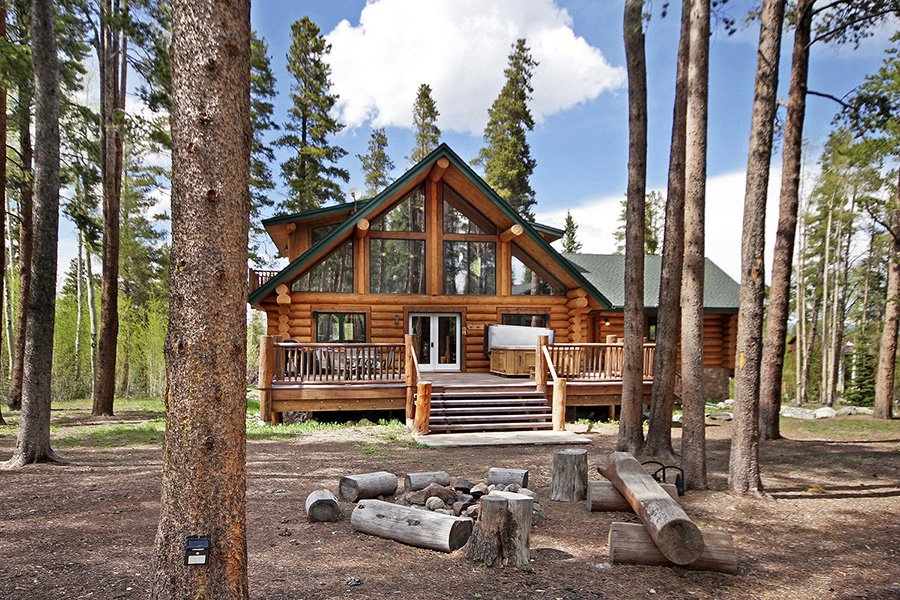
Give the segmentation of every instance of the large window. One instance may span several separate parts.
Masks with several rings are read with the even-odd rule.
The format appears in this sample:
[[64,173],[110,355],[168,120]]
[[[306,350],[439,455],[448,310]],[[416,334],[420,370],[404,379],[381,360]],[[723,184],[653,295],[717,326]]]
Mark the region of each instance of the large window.
[[425,232],[425,198],[424,187],[419,187],[408,194],[386,213],[372,222],[370,230],[374,232]]
[[511,291],[512,295],[565,295],[565,288],[551,276],[516,244],[512,244],[511,277],[512,287]]
[[343,342],[364,343],[366,339],[366,313],[317,312],[315,316],[316,324],[316,343],[322,343]]
[[496,295],[496,244],[492,242],[464,241],[444,241],[443,245],[444,255],[444,294],[483,295]]
[[348,240],[333,251],[293,282],[291,290],[299,292],[328,292],[353,293],[353,240]]
[[535,327],[546,327],[549,321],[549,315],[545,314],[525,313],[505,313],[501,315],[501,321],[503,325],[511,325]]
[[425,241],[418,239],[386,239],[373,237],[370,241],[370,293],[425,294]]
[[450,187],[445,184],[443,188],[443,233],[448,234],[490,234],[495,229],[489,221],[464,200]]

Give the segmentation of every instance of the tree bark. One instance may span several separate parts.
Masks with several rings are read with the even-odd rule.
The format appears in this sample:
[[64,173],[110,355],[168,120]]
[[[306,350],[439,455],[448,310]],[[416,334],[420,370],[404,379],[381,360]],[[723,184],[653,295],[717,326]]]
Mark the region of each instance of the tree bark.
[[87,298],[90,334],[90,354],[91,384],[92,396],[95,379],[96,370],[97,328],[97,310],[95,298],[94,279],[90,246],[85,239],[85,259],[86,293]]
[[685,185],[685,222],[682,294],[682,329],[681,333],[683,422],[681,452],[686,488],[691,489],[707,489],[705,438],[705,403],[703,347],[705,211],[708,95],[708,64],[710,17],[708,0],[692,0],[687,85]]
[[33,222],[35,239],[31,268],[26,329],[29,333],[25,341],[20,429],[14,453],[7,465],[12,467],[41,462],[60,462],[50,443],[51,382],[55,309],[60,179],[60,135],[59,130],[60,90],[53,0],[32,0],[32,26],[35,103],[35,153]]
[[[0,74],[0,148],[2,152],[0,156],[0,232],[3,236],[3,247],[0,253],[0,303],[2,303],[4,288],[6,248],[6,210],[7,161],[6,156],[7,134],[7,87],[6,82],[8,77],[5,71]],[[7,16],[6,0],[0,0],[0,39],[6,39],[6,20]],[[5,421],[0,410],[0,425],[6,425]]]
[[120,208],[123,150],[122,116],[125,98],[123,91],[127,62],[124,57],[125,39],[123,27],[117,23],[122,14],[117,0],[101,0],[101,31],[97,50],[100,74],[100,137],[103,201],[103,233],[100,325],[92,411],[93,416],[113,416],[118,328],[118,287],[120,228]]
[[897,349],[898,323],[900,319],[900,182],[898,182],[898,196],[892,212],[892,220],[891,224],[893,239],[891,258],[889,266],[884,322],[880,344],[878,366],[875,387],[874,418],[891,420],[894,390],[894,380]]
[[75,379],[80,389],[82,377],[81,366],[81,336],[82,322],[83,300],[83,266],[82,235],[80,229],[77,234],[76,278],[76,305],[77,309],[75,331],[74,353],[75,355]]
[[621,412],[617,444],[617,450],[639,453],[643,444],[643,349],[644,303],[644,244],[647,135],[647,97],[643,23],[643,0],[626,0],[624,14],[624,32],[629,104],[629,147],[626,216],[624,337]]
[[791,276],[799,203],[803,128],[805,116],[809,57],[809,46],[814,0],[799,0],[796,11],[798,16],[795,28],[787,114],[784,130],[779,218],[773,255],[773,264],[761,368],[759,425],[761,438],[767,440],[781,438],[779,418],[781,402],[785,346],[790,305]]
[[764,260],[765,228],[765,215],[777,98],[778,70],[782,27],[785,5],[785,0],[764,0],[761,13],[759,43],[748,159],[742,233],[740,304],[738,321],[734,415],[729,472],[729,491],[740,494],[756,494],[762,492],[759,464],[759,393],[762,350],[763,302],[765,293]]
[[[610,525],[608,541],[611,564],[629,564],[667,566],[679,566],[667,559],[654,543],[645,526],[638,523],[625,523],[615,522]],[[731,534],[726,532],[704,531],[702,535],[704,542],[704,551],[697,560],[689,564],[680,566],[685,569],[716,571],[737,575],[737,558]]]
[[[452,516],[372,499],[364,499],[359,502],[351,513],[351,526],[354,530],[414,546],[448,553],[462,548],[470,538],[474,525],[470,518]],[[507,500],[503,500],[504,507]]]
[[[246,318],[249,203],[249,169],[251,138],[249,96],[250,14],[248,1],[178,0],[173,4],[172,69],[172,237],[169,327],[165,348],[168,385],[160,520],[155,543],[151,596],[155,599],[208,598],[248,599],[245,499],[246,486],[245,425]],[[202,567],[184,566],[184,546],[187,535],[208,534],[211,544],[209,565]],[[217,306],[213,312],[201,291],[212,282],[217,282]]]
[[[8,222],[4,233],[6,246],[6,267],[4,272],[5,284],[4,329],[6,337],[8,376],[12,376],[14,360],[13,339],[13,325],[12,308],[13,304],[12,287],[12,270],[14,266],[13,253],[12,223]],[[12,215],[8,195],[3,207],[8,215]]]
[[652,390],[648,433],[643,452],[669,463],[675,462],[671,434],[678,346],[680,332],[682,271],[684,254],[685,153],[687,64],[689,44],[691,0],[682,0],[682,8],[680,40],[678,50],[675,94],[665,215],[665,231],[663,243],[657,323],[656,348],[653,367],[654,376]]
[[553,455],[551,482],[551,500],[571,502],[585,500],[587,493],[588,476],[587,471],[587,449],[566,449],[557,451]]
[[14,363],[11,378],[7,405],[12,409],[21,409],[25,345],[27,334],[27,315],[31,273],[33,221],[33,174],[32,170],[33,156],[33,149],[31,137],[31,106],[32,102],[31,83],[23,80],[18,87],[18,112],[17,116],[20,145],[20,157],[22,165],[22,179],[19,202],[19,296],[16,315]]

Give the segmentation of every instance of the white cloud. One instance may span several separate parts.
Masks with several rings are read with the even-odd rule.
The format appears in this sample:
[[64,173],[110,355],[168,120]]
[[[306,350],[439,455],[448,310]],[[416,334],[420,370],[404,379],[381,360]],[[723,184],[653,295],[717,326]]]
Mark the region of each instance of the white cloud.
[[596,97],[604,91],[620,88],[625,80],[624,68],[609,65],[599,50],[573,32],[571,16],[551,0],[429,0],[373,0],[362,9],[357,27],[343,19],[326,38],[333,45],[329,59],[332,69],[332,91],[340,95],[337,106],[342,120],[352,128],[371,120],[376,127],[389,125],[411,127],[412,107],[419,84],[429,83],[441,115],[438,124],[444,130],[480,134],[486,122],[488,108],[502,86],[503,75],[511,45],[517,38],[525,37],[539,66],[534,70],[532,111],[536,121]]
[[[742,224],[746,174],[742,170],[711,176],[707,181],[705,243],[706,255],[734,279],[739,281]],[[574,206],[570,209],[578,227],[577,237],[583,244],[582,253],[611,253],[615,251],[614,233],[619,225],[620,204],[622,196],[608,196],[587,200]],[[781,169],[773,165],[770,174],[766,220],[766,249],[765,254],[767,267],[766,278],[770,277],[770,269],[778,216],[778,206]],[[538,213],[536,217],[539,222],[562,228],[565,222],[566,208],[552,211]]]

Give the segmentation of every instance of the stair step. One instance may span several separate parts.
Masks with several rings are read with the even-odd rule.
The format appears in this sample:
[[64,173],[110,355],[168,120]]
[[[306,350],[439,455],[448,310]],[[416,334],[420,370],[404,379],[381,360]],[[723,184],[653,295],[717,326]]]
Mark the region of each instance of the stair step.
[[521,413],[538,414],[551,412],[551,407],[545,405],[521,406],[508,406],[504,407],[490,406],[484,407],[480,406],[462,407],[436,407],[432,404],[431,409],[431,414],[439,413],[452,415],[457,414],[490,413],[488,414],[505,413]]
[[489,392],[473,391],[468,391],[462,392],[452,391],[432,392],[432,398],[445,398],[449,397],[462,399],[469,398],[506,398],[510,397],[521,398],[543,398],[545,393],[531,389],[530,390],[514,391],[493,391]]
[[537,429],[542,430],[548,430],[552,429],[552,422],[528,423],[515,423],[505,422],[489,423],[482,422],[478,423],[440,424],[430,425],[431,433],[446,432],[477,431],[487,431],[516,430],[525,431]]
[[445,407],[470,407],[493,406],[543,406],[547,405],[545,397],[533,398],[514,399],[496,398],[448,399],[444,398],[432,399],[431,403],[432,407],[442,406]]
[[430,424],[451,424],[462,423],[514,422],[543,423],[548,422],[549,415],[522,414],[518,415],[464,415],[438,416],[432,415],[430,418]]

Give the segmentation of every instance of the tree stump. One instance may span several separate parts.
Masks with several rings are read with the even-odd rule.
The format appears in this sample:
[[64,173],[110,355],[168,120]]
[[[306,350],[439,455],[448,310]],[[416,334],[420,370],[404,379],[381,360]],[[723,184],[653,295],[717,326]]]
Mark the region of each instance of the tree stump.
[[[669,566],[676,566],[665,557],[650,537],[645,526],[637,523],[611,523],[608,540],[609,546],[610,562],[614,564],[631,564]],[[737,574],[737,557],[731,534],[726,532],[702,531],[705,547],[702,554],[697,560],[681,567],[690,569],[716,571],[733,574]]]
[[511,521],[507,499],[499,495],[486,495],[481,498],[479,518],[464,550],[467,559],[490,566],[499,566],[503,564],[504,554],[504,548],[511,548]]
[[410,473],[405,476],[405,491],[408,492],[420,490],[426,488],[431,484],[436,483],[442,486],[448,486],[450,483],[450,478],[448,473],[444,471],[430,472]]
[[511,549],[505,549],[508,553],[504,555],[504,565],[521,566],[530,563],[530,535],[532,527],[534,499],[524,494],[496,491],[490,493],[488,497],[495,496],[506,498],[511,524],[510,540],[512,544]]
[[522,487],[528,487],[528,470],[523,469],[489,468],[487,481],[488,485],[503,485],[516,484]]
[[398,479],[394,474],[386,472],[375,472],[371,473],[345,476],[340,479],[339,486],[339,492],[342,499],[352,502],[362,499],[367,499],[393,495],[396,491],[398,486]]
[[704,540],[699,528],[691,520],[684,511],[643,468],[631,454],[624,452],[611,453],[598,469],[602,475],[609,479],[644,523],[651,538],[666,558],[675,564],[682,565],[690,564],[700,557],[704,549]]
[[587,494],[587,449],[566,449],[554,452],[551,485],[551,500],[562,501],[580,501],[585,499]]
[[327,489],[315,490],[307,496],[305,503],[305,508],[308,522],[328,522],[340,520],[341,515],[341,510],[337,499],[333,493]]
[[[610,481],[593,481],[588,483],[587,502],[588,512],[606,511],[633,512],[632,508],[628,502],[614,486]],[[677,488],[674,484],[666,483],[660,485],[673,499],[677,500]]]
[[401,542],[410,545],[445,552],[451,552],[463,547],[470,538],[474,524],[470,518],[452,516],[423,510],[377,500],[366,499],[360,501],[351,514],[351,526],[357,531]]

